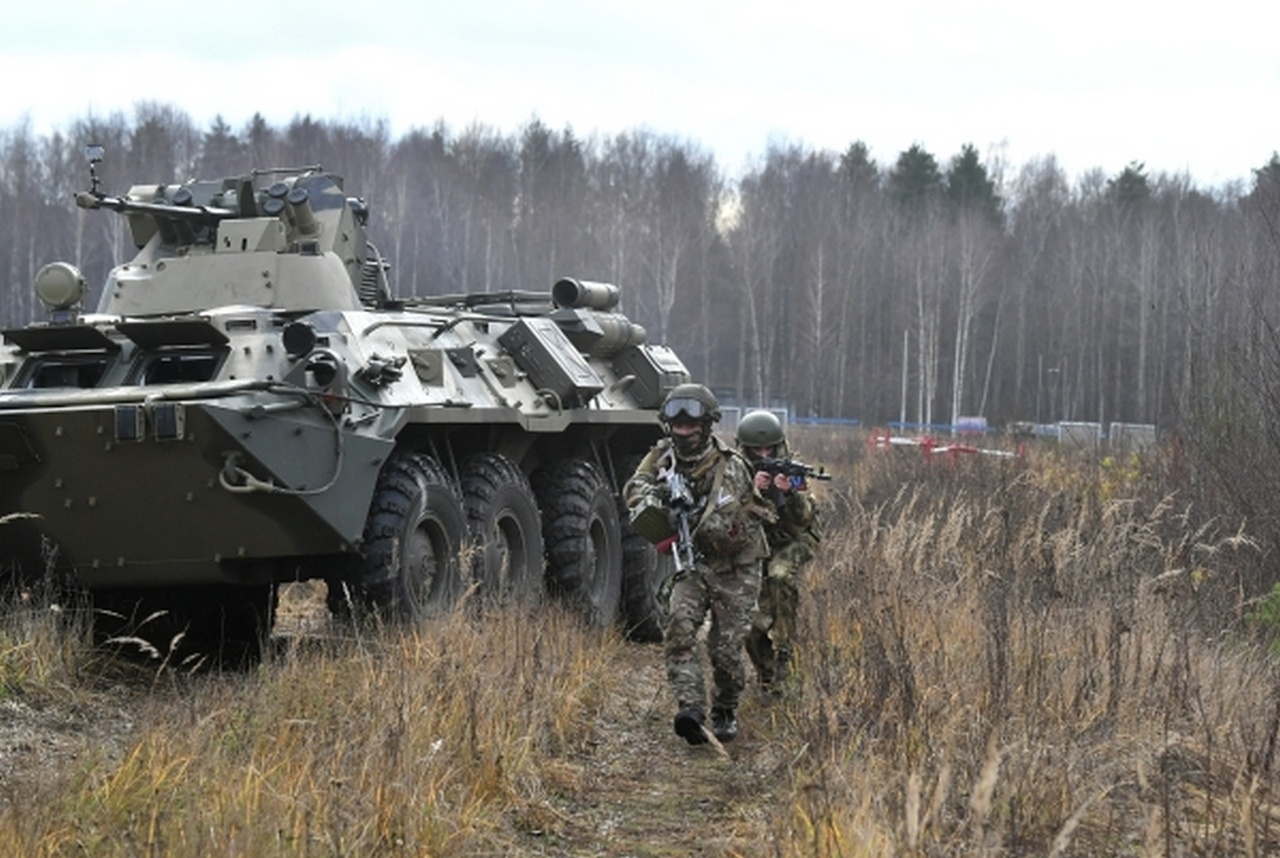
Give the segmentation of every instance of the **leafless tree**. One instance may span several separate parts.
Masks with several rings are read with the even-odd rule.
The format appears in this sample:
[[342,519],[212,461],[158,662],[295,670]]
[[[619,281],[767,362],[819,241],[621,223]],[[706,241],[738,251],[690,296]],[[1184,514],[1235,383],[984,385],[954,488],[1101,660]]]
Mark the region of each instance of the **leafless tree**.
[[220,118],[201,131],[176,107],[144,101],[127,115],[86,116],[64,131],[38,137],[27,124],[0,130],[0,205],[11,215],[0,235],[0,318],[17,325],[36,317],[29,282],[45,262],[64,258],[82,268],[96,295],[110,267],[133,253],[125,221],[75,209],[72,194],[88,185],[83,145],[103,143],[108,153],[97,169],[105,190],[123,194],[131,185],[246,174],[254,168],[323,164],[371,204],[373,238],[394,266],[399,295],[471,290],[545,289],[561,275],[609,280],[622,286],[624,312],[684,355],[699,379],[732,391],[745,404],[781,400],[801,413],[879,421],[899,416],[904,388],[909,388],[910,418],[924,423],[977,411],[993,422],[1023,419],[1137,420],[1172,427],[1184,418],[1208,367],[1264,367],[1280,310],[1280,158],[1273,156],[1248,183],[1202,190],[1183,175],[1149,174],[1136,162],[1114,177],[1095,170],[1069,180],[1051,156],[1016,169],[1003,206],[992,208],[985,177],[1004,169],[964,147],[944,188],[931,155],[915,145],[885,169],[858,143],[839,155],[798,145],[775,145],[732,182],[696,144],[638,129],[601,140],[550,129],[535,119],[512,135],[477,124],[455,133],[441,122],[392,139],[385,121],[336,122],[303,115],[278,128],[258,114],[236,131]]

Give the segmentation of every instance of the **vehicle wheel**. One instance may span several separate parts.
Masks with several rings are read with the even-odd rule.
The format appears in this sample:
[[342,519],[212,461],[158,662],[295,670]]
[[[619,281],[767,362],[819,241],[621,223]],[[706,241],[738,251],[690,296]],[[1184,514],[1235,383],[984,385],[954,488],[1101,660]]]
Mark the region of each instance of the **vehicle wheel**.
[[[660,554],[655,546],[631,527],[624,500],[619,499],[622,535],[622,599],[625,629],[628,638],[641,642],[660,642],[663,638],[668,606],[659,596],[662,584],[674,571],[674,562],[671,554]],[[625,474],[628,478],[640,461],[639,456],[627,461]]]
[[466,536],[466,520],[462,502],[449,476],[434,460],[419,454],[397,454],[386,462],[379,477],[364,529],[363,548],[354,577],[354,592],[348,595],[331,585],[328,600],[331,609],[340,614],[347,597],[390,621],[411,621],[449,611],[455,604],[461,593],[460,553]]
[[486,600],[496,603],[537,601],[542,592],[543,541],[539,509],[528,480],[518,466],[504,456],[493,453],[482,453],[471,457],[463,465],[460,476],[472,548],[472,574]]
[[564,460],[547,465],[535,474],[535,488],[543,510],[544,538],[547,548],[547,581],[551,592],[577,606],[592,624],[606,628],[617,621],[622,584],[622,544],[618,511],[615,496],[600,471],[588,461]]
[[662,642],[668,607],[659,595],[663,582],[675,571],[672,555],[658,553],[654,545],[630,528],[630,524],[624,524],[623,543],[623,604],[625,628],[627,638],[640,642]]

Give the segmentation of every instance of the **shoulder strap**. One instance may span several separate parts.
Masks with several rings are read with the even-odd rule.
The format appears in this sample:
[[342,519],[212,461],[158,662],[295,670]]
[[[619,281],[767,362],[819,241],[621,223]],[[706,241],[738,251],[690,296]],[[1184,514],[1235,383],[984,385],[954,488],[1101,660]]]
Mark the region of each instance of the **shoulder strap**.
[[707,518],[707,514],[715,507],[723,481],[726,468],[726,461],[723,455],[712,457],[713,461],[714,472],[711,486],[699,520],[691,532],[691,536],[699,531]]

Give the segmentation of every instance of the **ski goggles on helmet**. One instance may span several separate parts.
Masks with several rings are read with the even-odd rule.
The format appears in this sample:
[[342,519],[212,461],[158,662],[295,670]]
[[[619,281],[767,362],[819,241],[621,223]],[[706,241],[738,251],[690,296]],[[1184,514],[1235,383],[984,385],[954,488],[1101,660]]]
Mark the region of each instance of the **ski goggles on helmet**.
[[700,422],[705,419],[709,419],[709,413],[707,407],[697,399],[689,397],[681,397],[667,400],[661,407],[661,418],[666,422],[676,422],[682,415],[690,422]]

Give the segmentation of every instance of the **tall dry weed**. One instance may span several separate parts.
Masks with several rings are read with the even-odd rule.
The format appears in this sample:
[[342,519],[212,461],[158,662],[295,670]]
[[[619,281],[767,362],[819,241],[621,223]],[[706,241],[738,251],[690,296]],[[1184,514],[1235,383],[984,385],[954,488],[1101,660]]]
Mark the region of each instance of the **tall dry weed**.
[[153,724],[118,762],[49,776],[21,800],[0,807],[0,828],[10,835],[0,854],[51,855],[87,851],[91,854],[370,854],[457,855],[504,851],[508,813],[536,790],[542,760],[574,751],[582,739],[581,727],[611,691],[607,662],[621,640],[582,630],[574,616],[550,606],[534,614],[513,609],[477,617],[463,611],[417,630],[299,641],[249,674],[195,675],[171,673],[172,690],[148,699],[169,720]]
[[[1241,599],[1229,608],[1222,597],[1254,548],[1237,527],[1202,516],[1147,474],[1115,479],[1101,462],[1051,456],[1026,460],[972,459],[930,463],[892,451],[866,457],[851,484],[828,502],[829,536],[809,574],[803,667],[807,684],[794,721],[805,727],[807,778],[845,789],[849,809],[868,791],[885,797],[860,813],[844,812],[832,827],[892,832],[894,854],[1026,853],[1117,854],[1149,840],[1148,823],[1158,809],[1164,836],[1183,849],[1215,851],[1276,841],[1276,826],[1257,812],[1257,799],[1272,808],[1278,666],[1246,633]],[[923,783],[946,784],[936,812],[921,813]],[[1230,790],[1240,777],[1260,785],[1251,793]],[[907,790],[885,793],[883,784],[905,779]]]

